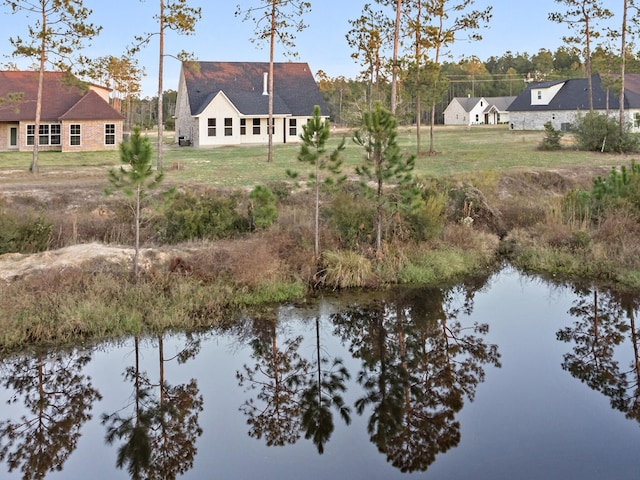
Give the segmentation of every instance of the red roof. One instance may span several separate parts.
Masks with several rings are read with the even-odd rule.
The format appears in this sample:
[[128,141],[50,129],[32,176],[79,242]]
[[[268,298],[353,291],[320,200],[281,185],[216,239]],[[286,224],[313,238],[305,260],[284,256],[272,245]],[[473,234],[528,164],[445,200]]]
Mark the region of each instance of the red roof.
[[[107,103],[100,95],[84,86],[78,79],[64,72],[45,72],[41,118],[42,121],[76,120],[118,120],[123,118],[121,114]],[[21,121],[35,120],[38,83],[38,71],[0,71],[0,97],[6,100],[9,96],[19,94],[23,95],[17,103],[6,103],[0,106],[0,121]]]

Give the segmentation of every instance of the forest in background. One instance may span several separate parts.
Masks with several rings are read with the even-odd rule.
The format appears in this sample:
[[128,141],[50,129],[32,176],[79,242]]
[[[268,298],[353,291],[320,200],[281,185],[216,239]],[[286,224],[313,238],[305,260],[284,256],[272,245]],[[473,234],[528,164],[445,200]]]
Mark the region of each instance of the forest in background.
[[[507,52],[500,56],[491,56],[485,62],[475,57],[465,58],[456,62],[444,62],[441,67],[447,86],[436,105],[436,124],[442,124],[444,110],[454,97],[481,97],[518,96],[529,82],[548,81],[585,77],[585,70],[579,49],[565,46],[553,51],[541,49],[535,54]],[[370,90],[369,83],[366,78],[329,77],[323,70],[319,70],[315,77],[328,109],[332,124],[341,127],[355,127],[360,125],[362,112],[368,109]],[[129,125],[141,125],[145,130],[157,127],[157,96],[119,100]],[[400,125],[410,125],[415,123],[415,90],[401,73],[398,91],[397,115]],[[618,74],[621,57],[599,46],[592,53],[593,73],[604,75]],[[173,131],[177,90],[169,89],[164,92],[163,101],[165,128]],[[378,84],[371,90],[374,100],[389,105],[391,92],[391,83],[388,75],[381,75]],[[626,62],[626,73],[640,73],[640,55],[628,52]],[[430,123],[429,110],[422,111],[422,125]]]

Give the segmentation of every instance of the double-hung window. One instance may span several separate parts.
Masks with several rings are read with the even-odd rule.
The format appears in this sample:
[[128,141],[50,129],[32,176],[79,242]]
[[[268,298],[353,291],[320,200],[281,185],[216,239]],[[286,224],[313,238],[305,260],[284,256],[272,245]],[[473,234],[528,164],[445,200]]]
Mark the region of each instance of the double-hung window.
[[81,144],[81,125],[79,124],[71,124],[70,127],[70,145],[75,146],[80,146]]
[[211,137],[215,137],[217,133],[216,122],[216,118],[209,118],[208,121],[208,136]]
[[116,137],[115,135],[116,131],[116,127],[115,124],[105,124],[105,145],[115,145],[116,141]]
[[233,119],[231,118],[225,118],[224,121],[224,127],[225,125],[224,131],[224,135],[227,136],[232,136],[233,134]]

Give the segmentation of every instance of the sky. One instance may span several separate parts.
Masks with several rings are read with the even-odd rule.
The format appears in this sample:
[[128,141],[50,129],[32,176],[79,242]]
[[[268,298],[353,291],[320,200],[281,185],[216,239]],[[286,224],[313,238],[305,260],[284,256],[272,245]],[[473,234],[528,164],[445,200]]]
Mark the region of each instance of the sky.
[[[178,88],[180,62],[170,56],[184,50],[193,54],[200,61],[269,61],[268,44],[261,48],[250,40],[254,37],[255,25],[234,15],[238,4],[244,9],[261,4],[263,0],[190,0],[189,5],[202,8],[202,17],[196,26],[196,33],[188,37],[166,30],[165,44],[164,90]],[[481,29],[483,40],[474,43],[461,38],[454,45],[446,61],[457,61],[464,57],[475,56],[484,61],[493,56],[503,56],[506,52],[536,54],[542,47],[553,51],[563,44],[562,37],[570,33],[566,26],[556,24],[548,20],[548,13],[566,10],[555,0],[475,0],[474,8],[481,10],[492,4],[493,15],[487,28]],[[299,61],[308,63],[312,72],[324,71],[331,77],[355,78],[362,68],[353,61],[345,36],[351,27],[348,21],[360,17],[364,3],[373,3],[373,0],[310,0],[313,8],[304,18],[307,28],[296,35],[297,58],[285,57],[282,48],[276,48],[276,61]],[[156,18],[159,7],[158,0],[84,0],[84,5],[93,10],[90,21],[103,27],[101,33],[81,53],[93,57],[124,54],[136,35],[158,31]],[[27,36],[29,21],[24,13],[12,14],[10,8],[0,3],[0,63],[15,62],[19,68],[29,68],[29,62],[11,57],[10,37]],[[146,75],[142,82],[142,97],[157,95],[157,80],[159,45],[156,37],[138,56],[139,64],[145,69]],[[612,6],[623,1],[604,0],[604,4],[617,15],[612,26],[619,25],[621,7]]]

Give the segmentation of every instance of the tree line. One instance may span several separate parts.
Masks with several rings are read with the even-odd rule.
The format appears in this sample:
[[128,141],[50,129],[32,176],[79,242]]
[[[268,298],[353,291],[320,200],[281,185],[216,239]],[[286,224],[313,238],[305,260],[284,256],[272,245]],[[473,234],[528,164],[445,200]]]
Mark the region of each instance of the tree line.
[[[447,88],[442,91],[436,103],[435,124],[442,124],[444,110],[454,97],[485,97],[518,96],[530,81],[549,81],[585,77],[585,69],[579,49],[575,47],[562,46],[553,51],[543,48],[534,54],[507,51],[500,56],[492,56],[483,61],[476,57],[468,57],[455,62],[443,62],[441,69]],[[334,124],[344,127],[359,126],[363,110],[367,108],[369,91],[366,79],[361,76],[350,78],[343,76],[331,77],[321,69],[315,76]],[[400,124],[405,125],[415,124],[417,98],[410,82],[405,84],[406,76],[400,75],[396,115]],[[599,45],[592,54],[593,73],[606,76],[618,71],[614,67],[621,64],[619,55]],[[382,103],[389,104],[391,92],[389,77],[382,77],[379,81],[377,95]],[[626,73],[640,73],[640,53],[626,52]],[[423,110],[420,117],[423,122],[430,122],[429,112]]]
[[[475,0],[374,0],[363,5],[360,17],[349,20],[350,30],[344,34],[353,59],[362,69],[358,78],[351,80],[340,77],[333,79],[319,71],[319,82],[336,123],[349,124],[363,112],[372,110],[375,103],[380,102],[404,123],[414,123],[417,127],[417,151],[421,150],[420,125],[424,120],[433,127],[440,119],[443,107],[452,96],[514,94],[522,90],[525,81],[534,79],[585,75],[589,80],[594,72],[622,73],[620,82],[616,86],[622,99],[624,88],[624,73],[635,68],[636,59],[629,47],[640,32],[640,11],[635,0],[619,0],[623,14],[616,28],[611,27],[613,14],[600,0],[556,0],[560,11],[548,12],[548,21],[566,25],[565,45],[555,52],[542,49],[534,55],[508,53],[500,57],[492,57],[484,62],[474,57],[449,63],[451,46],[460,41],[482,41],[482,29],[489,27],[494,7],[475,8]],[[156,100],[156,121],[159,130],[157,168],[162,171],[162,130],[165,126],[163,63],[166,55],[182,60],[193,58],[187,52],[171,53],[164,46],[165,31],[170,30],[186,35],[195,34],[197,22],[201,19],[201,8],[191,6],[189,0],[159,0],[156,30],[136,36],[125,54],[92,59],[82,56],[80,50],[100,33],[101,27],[90,23],[91,10],[84,7],[82,0],[3,0],[4,6],[33,20],[25,37],[10,38],[14,55],[33,59],[38,64],[42,77],[46,65],[80,74],[92,80],[101,80],[121,96],[125,104],[140,96],[140,77],[145,73],[134,56],[157,37],[159,45],[158,94]],[[307,27],[304,18],[312,9],[312,2],[300,0],[253,0],[247,5],[237,5],[235,16],[255,24],[253,42],[260,46],[268,45],[270,72],[274,62],[274,45],[280,43],[286,55],[296,56],[296,35]],[[37,142],[35,142],[31,171],[37,172]],[[39,92],[35,122],[37,131],[42,98]],[[272,132],[269,128],[268,162],[272,159]],[[433,128],[430,129],[429,153],[433,153]],[[273,122],[273,103],[269,101],[269,123]],[[274,76],[270,74],[269,92],[272,99]],[[620,129],[623,122],[623,101],[620,101]],[[593,97],[589,81],[589,99]]]

